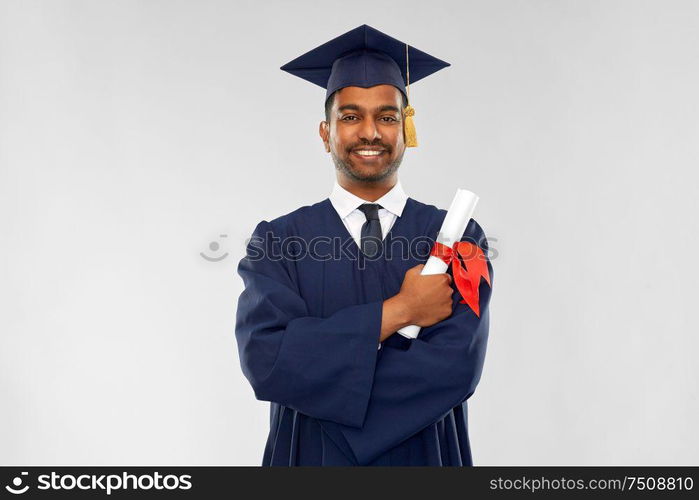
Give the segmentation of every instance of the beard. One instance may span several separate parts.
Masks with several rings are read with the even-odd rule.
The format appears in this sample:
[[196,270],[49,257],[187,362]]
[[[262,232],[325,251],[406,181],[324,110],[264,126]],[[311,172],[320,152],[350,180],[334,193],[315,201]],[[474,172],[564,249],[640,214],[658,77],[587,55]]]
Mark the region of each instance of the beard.
[[[356,181],[370,183],[380,181],[392,175],[399,167],[402,161],[404,150],[400,155],[377,171],[369,173],[365,173],[355,165],[349,155],[353,147],[347,150],[346,156],[343,158],[339,157],[331,147],[331,155],[337,171],[338,170]],[[392,153],[392,148],[385,148],[388,154]]]

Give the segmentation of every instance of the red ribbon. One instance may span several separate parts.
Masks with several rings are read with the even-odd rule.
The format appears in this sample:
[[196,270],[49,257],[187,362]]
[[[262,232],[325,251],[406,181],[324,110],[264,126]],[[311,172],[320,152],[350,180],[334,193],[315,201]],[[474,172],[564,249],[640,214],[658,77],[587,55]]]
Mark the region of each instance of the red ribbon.
[[439,242],[435,241],[429,256],[436,256],[449,266],[451,263],[453,274],[454,282],[463,299],[459,302],[468,305],[479,318],[479,292],[480,278],[484,277],[488,285],[492,287],[487,264],[487,259],[479,246],[467,241],[455,242],[452,248]]

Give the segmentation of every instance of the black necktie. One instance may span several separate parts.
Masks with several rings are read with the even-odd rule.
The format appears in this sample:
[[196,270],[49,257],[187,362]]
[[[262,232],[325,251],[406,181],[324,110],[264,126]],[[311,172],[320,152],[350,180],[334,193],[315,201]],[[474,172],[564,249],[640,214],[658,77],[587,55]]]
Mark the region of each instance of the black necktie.
[[365,215],[367,220],[363,225],[361,229],[361,250],[367,257],[371,258],[376,256],[381,248],[382,242],[382,233],[381,226],[378,214],[378,209],[383,207],[378,204],[373,204],[365,203],[358,207]]

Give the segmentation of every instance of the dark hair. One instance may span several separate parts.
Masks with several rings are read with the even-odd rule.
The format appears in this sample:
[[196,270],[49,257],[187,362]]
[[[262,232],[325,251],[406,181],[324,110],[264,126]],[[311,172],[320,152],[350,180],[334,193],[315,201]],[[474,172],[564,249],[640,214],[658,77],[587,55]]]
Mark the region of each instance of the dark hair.
[[[338,91],[335,91],[328,97],[325,103],[325,120],[329,122],[330,120],[330,112],[333,105],[335,96]],[[402,99],[402,105],[404,109],[408,104],[407,97],[403,92],[400,92]]]

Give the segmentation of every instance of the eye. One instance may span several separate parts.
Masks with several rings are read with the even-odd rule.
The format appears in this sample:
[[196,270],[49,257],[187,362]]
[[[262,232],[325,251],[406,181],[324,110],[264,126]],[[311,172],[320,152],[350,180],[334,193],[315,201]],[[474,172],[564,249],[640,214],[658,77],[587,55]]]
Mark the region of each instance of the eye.
[[349,119],[356,119],[357,117],[353,115],[348,115],[342,118],[343,121],[353,121]]
[[386,120],[388,122],[394,122],[398,121],[393,117],[387,116],[386,117],[382,117],[381,120]]

